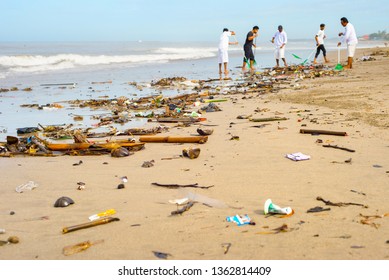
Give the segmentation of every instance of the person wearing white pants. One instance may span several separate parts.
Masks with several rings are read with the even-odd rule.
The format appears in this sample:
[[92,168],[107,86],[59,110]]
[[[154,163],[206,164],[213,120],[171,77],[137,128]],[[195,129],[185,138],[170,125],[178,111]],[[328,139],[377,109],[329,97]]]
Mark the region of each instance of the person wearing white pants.
[[350,69],[352,68],[353,59],[358,41],[355,30],[354,26],[350,23],[349,23],[347,18],[342,16],[341,21],[341,25],[346,28],[345,29],[345,33],[341,32],[340,31],[339,36],[343,36],[342,40],[338,43],[338,47],[340,47],[342,43],[347,43],[347,52],[348,58],[347,65],[343,68]]
[[220,36],[220,38],[218,50],[219,73],[219,75],[222,75],[222,64],[224,64],[224,73],[227,77],[228,71],[227,66],[229,61],[228,54],[228,46],[231,44],[237,44],[237,42],[235,43],[230,43],[228,38],[232,35],[236,35],[234,31],[229,31],[226,27],[225,29],[224,27],[223,32]]
[[278,30],[273,37],[271,42],[275,44],[275,51],[276,67],[279,67],[279,59],[282,59],[284,63],[285,68],[286,67],[288,66],[285,57],[285,47],[287,43],[287,35],[285,31],[283,31],[283,27],[284,26],[280,25],[278,26]]

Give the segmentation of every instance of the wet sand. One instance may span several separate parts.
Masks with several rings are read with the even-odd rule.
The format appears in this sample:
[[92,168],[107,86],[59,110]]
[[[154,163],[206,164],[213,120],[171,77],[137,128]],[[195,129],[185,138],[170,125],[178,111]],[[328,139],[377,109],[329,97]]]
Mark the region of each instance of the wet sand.
[[[5,240],[12,235],[18,236],[21,242],[0,247],[0,259],[42,259],[46,260],[69,259],[156,259],[152,251],[170,253],[169,259],[199,260],[222,259],[331,259],[372,260],[389,258],[389,217],[377,218],[369,224],[361,224],[361,215],[383,215],[389,212],[387,200],[389,196],[388,121],[389,58],[379,55],[376,61],[355,61],[353,70],[342,72],[341,76],[320,78],[298,82],[300,87],[283,90],[275,94],[257,95],[227,95],[229,102],[217,103],[223,111],[205,114],[208,125],[213,125],[214,132],[205,144],[176,144],[146,143],[146,149],[126,158],[113,158],[109,156],[0,158],[2,181],[0,189],[0,227],[7,231],[0,235],[0,240]],[[186,192],[197,193],[223,202],[228,206],[224,208],[211,207],[198,203],[182,215],[169,216],[177,207],[168,200],[185,197]],[[87,222],[89,216],[113,208],[120,221],[64,234],[61,228]],[[282,207],[290,206],[296,213],[290,217],[264,216],[264,202],[269,198]],[[86,241],[105,240],[83,252],[68,256],[62,255],[62,248]],[[287,117],[286,121],[272,122],[261,128],[252,126],[263,124],[235,118],[243,114],[255,117]],[[247,213],[256,224],[239,227],[226,221],[226,217]],[[197,184],[212,187],[208,189],[185,188],[179,190],[153,186],[153,182],[179,184]],[[348,132],[346,137],[340,136],[299,134],[301,128]],[[198,159],[174,158],[182,154],[182,149],[190,146],[201,148]],[[196,134],[196,124],[189,127],[172,127],[167,135],[183,135]],[[39,184],[38,188],[24,193],[15,193],[15,187],[30,180]],[[53,203],[61,196],[71,197],[76,203],[66,208],[54,208]],[[285,158],[285,154],[299,152],[312,156],[310,160],[295,162]],[[362,204],[367,206],[328,206],[315,198],[319,196],[329,201]],[[309,208],[320,206],[332,210],[318,213],[306,213]],[[355,150],[354,154],[343,150],[322,147],[324,143]],[[287,224],[287,231],[274,234],[265,234],[283,225]],[[116,189],[122,176],[129,177],[124,189]],[[152,168],[141,168],[142,162],[154,159],[155,163]],[[86,183],[85,190],[76,190],[79,181]],[[367,50],[359,51],[355,58],[372,53]],[[226,255],[222,243],[232,243]],[[331,54],[330,59],[336,62],[336,54]],[[239,136],[239,140],[230,140],[233,136]],[[74,167],[81,159],[83,164]],[[319,138],[323,143],[316,143]]]

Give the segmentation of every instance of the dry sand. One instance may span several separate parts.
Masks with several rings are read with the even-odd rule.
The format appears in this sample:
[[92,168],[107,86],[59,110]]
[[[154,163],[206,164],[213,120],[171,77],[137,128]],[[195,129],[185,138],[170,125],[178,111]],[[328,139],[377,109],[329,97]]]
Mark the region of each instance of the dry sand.
[[[360,215],[382,215],[389,212],[389,172],[388,90],[389,58],[381,55],[371,62],[355,61],[353,71],[344,71],[341,77],[320,78],[299,82],[302,89],[284,90],[278,93],[258,96],[229,95],[230,101],[218,104],[224,111],[206,114],[208,124],[212,124],[215,131],[206,144],[193,145],[202,149],[199,158],[191,160],[186,158],[160,160],[179,155],[187,145],[148,143],[146,149],[126,158],[113,158],[109,156],[37,158],[32,157],[0,158],[2,175],[0,191],[0,228],[6,229],[6,234],[0,234],[0,241],[16,234],[21,242],[0,247],[0,259],[156,259],[152,251],[170,253],[169,259],[305,259],[389,259],[389,217],[375,219],[376,226],[362,224]],[[186,190],[227,203],[228,208],[215,208],[196,203],[191,209],[180,216],[169,216],[177,207],[167,202],[171,199],[184,197]],[[120,221],[62,235],[62,227],[88,222],[88,216],[114,207]],[[274,216],[266,217],[263,213],[264,201],[269,198],[282,207],[291,206],[296,213],[287,219]],[[243,114],[259,117],[288,117],[287,121],[273,122],[262,128],[251,127],[259,124],[235,118]],[[62,255],[63,247],[87,241],[105,240],[83,252],[69,256]],[[176,190],[153,186],[151,182],[185,184],[196,183],[213,188]],[[310,135],[298,133],[301,128],[345,131],[349,136]],[[239,226],[226,222],[226,216],[248,214],[257,225]],[[316,200],[317,195],[333,202],[350,202],[368,205],[368,209],[358,206],[325,206],[323,202]],[[15,187],[30,180],[39,184],[38,188],[21,194],[15,192]],[[54,208],[53,203],[61,196],[70,196],[76,203],[66,208]],[[286,153],[302,152],[311,156],[311,160],[295,162],[285,158]],[[185,128],[172,128],[168,135],[181,135],[196,134],[197,125]],[[318,138],[325,143],[357,150],[353,153],[325,147],[315,142]],[[289,231],[276,234],[259,234],[284,225],[288,226]],[[306,213],[314,206],[330,207],[330,211],[318,213]],[[129,180],[124,189],[117,189],[121,176],[127,176]],[[142,162],[154,159],[155,167],[141,168]],[[86,189],[81,191],[76,188],[79,181],[86,182]],[[224,254],[223,243],[232,243],[228,253]],[[231,134],[239,136],[239,140],[230,140]],[[80,160],[84,163],[78,166],[72,165]],[[343,162],[352,157],[351,164]],[[358,51],[357,58],[362,56],[362,51]],[[367,55],[372,51],[362,50]],[[264,112],[254,112],[258,108]]]

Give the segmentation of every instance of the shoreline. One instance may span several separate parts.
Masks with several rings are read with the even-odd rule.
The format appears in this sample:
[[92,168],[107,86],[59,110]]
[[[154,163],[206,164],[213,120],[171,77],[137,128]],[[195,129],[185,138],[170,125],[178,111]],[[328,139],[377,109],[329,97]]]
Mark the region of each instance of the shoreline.
[[[171,253],[170,259],[196,260],[227,259],[290,259],[367,260],[388,259],[387,244],[389,228],[389,216],[373,220],[376,226],[361,223],[361,215],[383,215],[389,211],[386,201],[389,194],[387,186],[389,163],[387,156],[388,99],[385,94],[389,87],[384,78],[388,73],[388,57],[377,56],[377,61],[355,62],[353,71],[343,71],[341,77],[328,77],[299,81],[300,86],[269,94],[244,94],[222,95],[230,100],[219,104],[223,111],[205,114],[208,125],[213,125],[214,132],[205,144],[187,144],[147,143],[145,149],[126,158],[116,159],[108,156],[76,157],[67,156],[51,158],[28,157],[0,158],[0,165],[6,176],[0,190],[0,205],[1,225],[7,232],[0,235],[1,241],[12,234],[18,236],[21,243],[2,246],[1,260],[115,259],[156,259],[152,251]],[[227,208],[211,207],[198,203],[180,216],[169,216],[176,208],[169,200],[185,197],[189,192],[202,195],[228,204]],[[120,221],[67,234],[60,233],[63,227],[87,222],[89,216],[112,208],[116,209]],[[290,206],[296,213],[290,217],[281,219],[276,216],[265,216],[263,212],[264,202],[269,198],[282,207]],[[334,202],[350,202],[368,205],[368,208],[353,205],[345,207],[330,206],[331,210],[319,213],[307,213],[308,209],[317,206],[328,207],[316,199],[317,195]],[[63,256],[62,248],[88,240],[93,241],[104,239],[103,243],[94,245],[86,251],[70,256]],[[289,120],[271,123],[262,127],[252,127],[258,124],[236,116],[251,114],[255,117],[285,117]],[[215,186],[208,189],[192,189],[174,190],[151,186],[152,182]],[[349,136],[307,135],[298,133],[301,128],[346,131]],[[239,227],[226,221],[226,216],[248,214],[257,224]],[[198,126],[180,127],[170,126],[169,135],[194,135]],[[188,146],[201,148],[198,159],[176,158]],[[76,203],[66,208],[53,208],[54,201],[61,196],[70,196]],[[286,153],[302,152],[311,156],[310,161],[294,162],[284,157]],[[15,192],[15,187],[31,180],[39,184],[38,188],[21,194]],[[320,138],[323,143],[356,149],[355,153],[325,148],[315,142]],[[287,230],[278,234],[261,234],[286,224]],[[124,189],[116,189],[122,176],[127,176],[129,180]],[[156,162],[152,168],[141,168],[142,162],[152,160]],[[223,243],[232,243],[228,253],[224,255]],[[78,181],[85,182],[85,190],[77,190]],[[336,54],[332,53],[328,57],[335,63]],[[84,161],[81,166],[73,166],[79,160]],[[230,140],[234,134],[240,140]],[[355,57],[362,56],[359,50]],[[351,157],[351,163],[345,163]]]

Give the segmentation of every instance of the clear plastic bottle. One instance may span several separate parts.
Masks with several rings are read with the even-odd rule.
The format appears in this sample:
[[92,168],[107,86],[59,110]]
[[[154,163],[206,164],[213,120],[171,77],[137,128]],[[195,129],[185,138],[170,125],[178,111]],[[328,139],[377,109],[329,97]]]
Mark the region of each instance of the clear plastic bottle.
[[15,188],[16,192],[21,193],[28,190],[33,190],[33,189],[38,187],[38,184],[33,181],[30,181],[25,184],[19,185],[16,189]]

